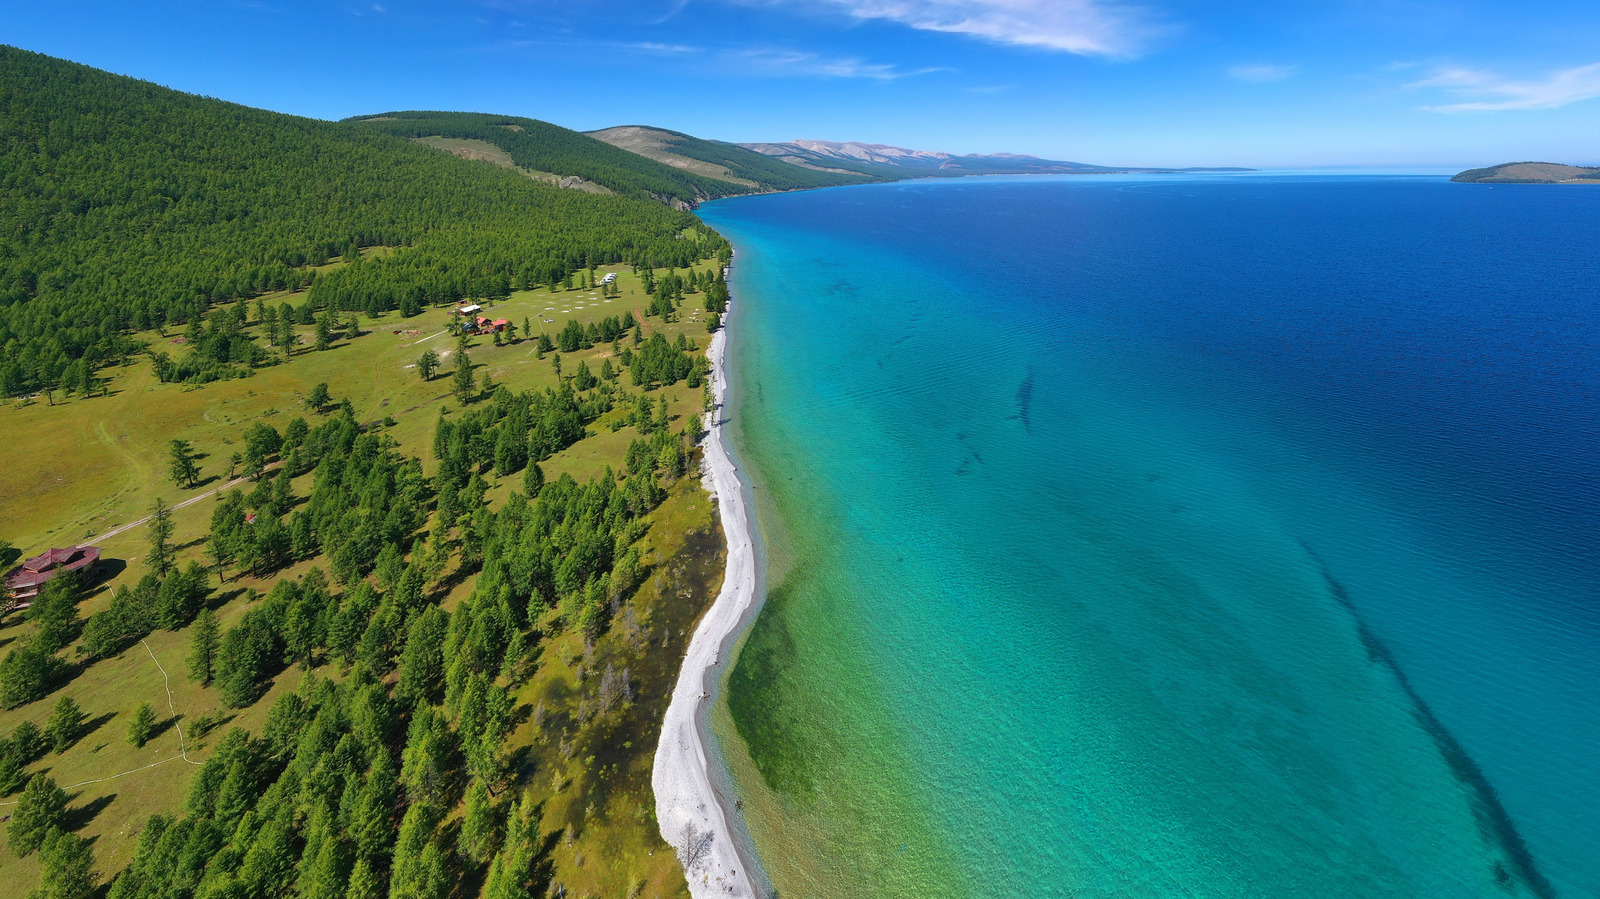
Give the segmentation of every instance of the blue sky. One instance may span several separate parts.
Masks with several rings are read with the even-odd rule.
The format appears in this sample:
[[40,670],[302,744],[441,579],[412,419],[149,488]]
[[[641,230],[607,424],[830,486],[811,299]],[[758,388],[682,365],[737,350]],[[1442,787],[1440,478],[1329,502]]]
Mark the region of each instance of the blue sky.
[[0,41],[198,93],[291,113],[331,119],[393,109],[461,109],[525,115],[584,130],[619,124],[654,124],[710,138],[745,141],[803,138],[866,141],[961,153],[1006,151],[1112,165],[1461,166],[1525,159],[1600,163],[1600,22],[1591,2],[1500,3],[1361,0],[1312,4],[999,0],[562,0],[182,0],[150,3],[89,0],[0,0]]

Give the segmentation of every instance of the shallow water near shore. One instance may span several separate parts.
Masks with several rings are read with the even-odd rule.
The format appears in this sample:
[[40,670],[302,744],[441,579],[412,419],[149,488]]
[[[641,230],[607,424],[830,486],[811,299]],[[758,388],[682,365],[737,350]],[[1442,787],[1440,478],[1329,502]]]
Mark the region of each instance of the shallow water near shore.
[[751,466],[763,535],[779,534],[768,598],[728,682],[724,733],[754,842],[780,896],[1582,896],[1600,893],[1600,702],[1600,473],[1600,262],[1593,254],[1600,190],[1453,184],[1438,178],[1261,175],[1193,178],[967,179],[773,195],[708,204],[701,215],[737,245],[733,429],[739,456]]

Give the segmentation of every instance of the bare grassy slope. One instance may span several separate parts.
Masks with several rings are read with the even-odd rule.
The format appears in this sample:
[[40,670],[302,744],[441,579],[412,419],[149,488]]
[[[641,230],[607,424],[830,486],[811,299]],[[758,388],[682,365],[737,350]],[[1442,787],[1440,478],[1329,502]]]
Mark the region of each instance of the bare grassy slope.
[[1452,181],[1470,183],[1600,183],[1600,168],[1581,167],[1562,164],[1538,162],[1518,162],[1465,171],[1453,177]]
[[617,147],[694,173],[753,188],[758,186],[756,182],[735,176],[724,166],[675,154],[670,149],[670,132],[641,126],[619,126],[589,133],[591,136]]

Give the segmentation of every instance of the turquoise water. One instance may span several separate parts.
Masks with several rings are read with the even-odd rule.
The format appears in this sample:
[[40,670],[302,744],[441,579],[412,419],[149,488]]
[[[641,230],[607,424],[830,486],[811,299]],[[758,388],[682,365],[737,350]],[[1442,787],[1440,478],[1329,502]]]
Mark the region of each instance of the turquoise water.
[[737,245],[733,419],[737,449],[754,470],[759,522],[771,548],[770,595],[730,680],[731,743],[746,739],[751,766],[735,768],[756,845],[781,896],[1600,896],[1600,651],[1600,565],[1593,551],[1600,514],[1600,266],[1593,251],[1600,190],[1458,186],[1437,178],[1253,176],[1185,179],[985,179],[852,188],[716,202],[701,214]]

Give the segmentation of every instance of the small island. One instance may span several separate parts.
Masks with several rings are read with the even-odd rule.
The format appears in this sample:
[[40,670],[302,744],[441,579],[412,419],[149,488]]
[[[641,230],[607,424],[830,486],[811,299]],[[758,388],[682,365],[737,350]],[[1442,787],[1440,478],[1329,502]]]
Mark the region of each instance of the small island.
[[1455,182],[1472,183],[1513,183],[1536,184],[1575,183],[1600,184],[1600,167],[1583,167],[1543,162],[1514,162],[1483,168],[1466,170],[1454,176],[1451,180]]

